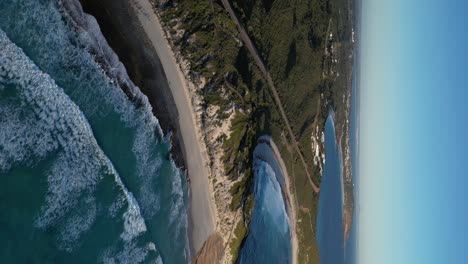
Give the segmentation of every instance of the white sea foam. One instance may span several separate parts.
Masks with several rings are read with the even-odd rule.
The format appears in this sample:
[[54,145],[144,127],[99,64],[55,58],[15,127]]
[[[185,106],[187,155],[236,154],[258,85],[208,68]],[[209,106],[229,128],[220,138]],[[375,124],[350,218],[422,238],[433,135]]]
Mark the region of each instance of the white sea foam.
[[[8,76],[8,82],[17,88],[19,98],[24,108],[29,110],[21,120],[14,114],[7,119],[7,124],[0,137],[0,143],[7,155],[0,155],[14,158],[7,159],[6,164],[2,164],[2,168],[8,168],[12,163],[37,157],[42,158],[52,150],[61,150],[48,175],[48,188],[45,205],[43,206],[41,215],[36,219],[36,225],[43,228],[55,223],[71,210],[77,201],[82,191],[96,184],[101,178],[99,171],[101,167],[107,165],[104,155],[100,151],[92,135],[91,130],[85,118],[79,110],[60,89],[50,77],[39,70],[16,45],[9,41],[4,32],[0,31],[0,62],[2,74]],[[69,222],[62,230],[63,241],[68,243],[77,240],[80,234],[89,228],[95,217],[92,212],[95,206],[93,201],[90,207],[85,210],[91,212],[86,221]],[[22,131],[19,135],[12,136],[13,130]],[[28,152],[34,147],[34,152]]]
[[[262,173],[264,177],[268,177],[268,178],[264,185],[260,186],[260,179],[255,186],[255,190],[256,195],[263,193],[262,197],[258,198],[263,200],[262,203],[262,209],[266,210],[272,219],[275,219],[277,226],[283,234],[287,234],[289,230],[290,223],[287,214],[286,207],[280,184],[277,179],[277,175],[276,175],[274,170],[267,162],[261,161],[263,164],[264,173]],[[259,177],[260,174],[257,172],[255,177]],[[263,190],[259,190],[260,187]]]
[[[110,47],[100,30],[99,26],[94,17],[84,13],[78,0],[71,0],[62,2],[62,11],[68,19],[75,27],[77,31],[77,41],[89,51],[95,52],[102,60],[97,66],[105,71],[109,85],[111,87],[100,87],[108,98],[108,100],[113,100],[112,104],[121,117],[128,125],[133,127],[145,124],[146,128],[158,133],[159,139],[164,136],[158,121],[152,113],[152,108],[146,96],[133,84],[128,75],[125,68],[115,53]],[[136,109],[134,105],[128,101],[127,95],[139,103],[140,108]],[[129,94],[125,95],[122,90],[117,87],[117,83],[125,88]]]
[[174,175],[172,182],[172,200],[173,200],[171,212],[169,218],[170,225],[176,223],[178,219],[182,218],[183,219],[184,214],[184,210],[182,210],[184,206],[181,178],[180,172],[172,163],[171,170],[172,168],[172,173],[170,174]]
[[124,214],[124,233],[121,234],[121,238],[126,241],[129,241],[136,237],[141,233],[146,231],[146,226],[144,220],[141,216],[140,209],[136,200],[133,196],[129,191],[127,194],[129,198],[128,199],[129,202],[127,211]]
[[160,155],[162,155],[155,150],[157,140],[153,132],[152,132],[142,127],[138,129],[134,140],[132,149],[135,155],[137,166],[137,171],[136,171],[140,184],[140,203],[143,209],[144,215],[145,217],[150,218],[154,216],[160,209],[160,198],[155,189],[155,181],[159,178],[162,162]]
[[162,258],[159,256],[158,256],[155,262],[155,264],[163,264]]
[[[28,15],[11,16],[13,20],[1,26],[9,26],[7,32],[22,32],[15,36],[15,42],[20,42],[24,46],[35,50],[34,59],[46,72],[67,69],[67,75],[54,76],[58,82],[72,82],[74,87],[64,87],[71,96],[88,116],[93,114],[108,115],[106,108],[112,108],[128,126],[134,126],[143,122],[162,138],[163,134],[157,120],[152,113],[152,108],[147,98],[131,81],[124,67],[103,36],[95,19],[91,16],[84,13],[78,0],[66,0],[62,1],[18,1],[16,5],[5,5],[0,12],[8,21],[8,14],[12,14],[22,10],[28,10]],[[139,109],[130,101],[117,84],[124,85],[135,101],[139,102]],[[95,62],[98,56],[100,63]],[[74,94],[80,95],[74,98]]]
[[171,225],[176,225],[176,235],[178,239],[184,239],[186,247],[185,246],[184,253],[185,259],[190,260],[191,258],[189,244],[188,233],[186,229],[188,222],[187,209],[185,206],[184,196],[182,182],[182,172],[178,169],[173,161],[171,161],[171,166],[173,178],[172,183],[172,194],[173,200],[171,212],[169,220]]
[[120,210],[122,209],[125,204],[126,198],[125,200],[125,196],[121,195],[119,195],[113,202],[109,208],[108,211],[109,211],[109,215],[113,218],[115,218]]
[[254,160],[257,159],[261,160],[267,163],[271,168],[274,172],[279,183],[283,186],[284,180],[279,167],[278,163],[269,143],[271,139],[269,136],[261,136],[258,141],[258,143],[254,151]]
[[57,149],[58,143],[53,139],[51,134],[44,131],[33,121],[34,119],[33,113],[26,111],[17,105],[11,102],[4,102],[0,107],[0,128],[0,171],[6,171],[14,164],[19,162],[28,163],[32,161],[32,157],[36,157],[37,159],[41,159],[46,156],[47,153]]
[[[138,198],[145,217],[152,217],[160,210],[160,198],[154,187],[161,168],[161,158],[154,147],[157,143],[161,141],[163,134],[158,122],[152,113],[152,109],[146,96],[131,82],[125,69],[115,53],[110,47],[100,31],[99,26],[93,17],[83,13],[81,6],[74,1],[66,1],[63,6],[63,11],[74,25],[77,29],[79,42],[90,50],[98,53],[104,60],[99,66],[103,68],[109,78],[110,89],[105,87],[100,89],[105,89],[104,93],[108,94],[113,106],[121,107],[121,109],[115,109],[123,119],[127,125],[134,128],[136,132],[133,147],[134,156],[137,163],[137,175],[139,179],[140,187]],[[130,104],[122,91],[115,85],[114,79],[121,85],[125,85],[130,93],[140,104],[140,108],[136,109],[133,104]]]
[[97,211],[96,201],[95,201],[94,197],[89,196],[84,199],[83,204],[74,210],[71,216],[66,219],[60,234],[59,242],[60,241],[59,247],[64,250],[70,252],[77,247],[76,241],[78,240],[82,233],[88,230],[94,222],[96,217]]
[[107,249],[101,256],[101,261],[105,264],[125,264],[130,263],[137,264],[143,262],[147,256],[149,251],[147,247],[138,247],[135,243],[131,242],[132,243],[125,243],[122,250],[119,251],[114,248]]
[[[268,212],[271,215],[272,219],[276,219],[278,226],[285,235],[288,232],[290,224],[286,208],[286,202],[283,196],[282,188],[284,188],[284,180],[277,160],[272,150],[269,142],[271,140],[269,136],[261,136],[254,152],[254,166],[255,182],[254,186],[255,192],[255,199],[260,204],[262,204],[262,208]],[[258,178],[262,176],[267,178],[264,179]]]
[[[0,71],[2,76],[7,76],[8,82],[16,87],[21,104],[32,110],[34,114],[29,116],[28,122],[33,123],[25,129],[13,115],[11,125],[1,130],[0,141],[2,156],[9,157],[3,160],[2,168],[8,169],[12,162],[19,162],[27,158],[31,158],[30,154],[25,154],[30,149],[37,146],[32,142],[56,142],[51,144],[40,143],[39,146],[46,145],[46,150],[60,149],[60,154],[54,163],[48,175],[48,188],[45,205],[43,206],[41,215],[36,219],[36,226],[44,228],[54,224],[65,216],[78,201],[84,191],[90,192],[106,173],[113,175],[116,182],[125,195],[128,207],[124,215],[124,232],[121,237],[125,240],[130,240],[147,230],[137,202],[131,193],[127,190],[115,169],[99,147],[93,135],[90,127],[86,119],[79,109],[55,83],[52,78],[38,69],[36,65],[13,43],[8,39],[4,32],[0,30]],[[70,231],[62,230],[63,240],[68,242],[78,239],[79,235],[90,227],[95,217],[95,213],[87,217],[87,222],[79,224],[73,218],[65,228],[71,228]],[[45,138],[38,137],[28,138],[26,133],[16,137],[12,134],[15,127],[21,131],[33,128],[44,134]],[[93,201],[86,209],[91,212],[95,211],[95,205]],[[41,150],[40,154],[44,156],[47,151]]]
[[[15,162],[25,162],[32,157],[44,157],[55,150],[60,152],[49,173],[49,189],[41,215],[35,220],[38,227],[48,227],[64,217],[69,217],[70,210],[82,196],[85,191],[92,190],[105,174],[113,174],[115,181],[122,191],[122,195],[109,207],[109,214],[114,217],[127,204],[126,213],[124,213],[124,231],[120,236],[125,240],[132,240],[147,229],[141,214],[151,217],[159,211],[161,197],[152,187],[156,185],[160,172],[162,160],[155,151],[154,146],[163,140],[163,134],[157,120],[153,115],[149,101],[130,80],[123,66],[102,35],[94,18],[84,13],[78,0],[68,0],[55,2],[18,1],[18,6],[9,5],[10,10],[0,10],[0,14],[11,14],[18,8],[35,12],[30,17],[21,16],[8,26],[16,28],[9,31],[24,32],[15,37],[25,46],[34,49],[34,61],[46,72],[55,72],[57,67],[66,69],[67,75],[53,74],[58,83],[73,83],[73,86],[63,86],[66,92],[90,119],[105,120],[106,116],[115,112],[127,127],[131,127],[136,132],[133,151],[137,161],[137,172],[140,188],[137,196],[141,206],[127,189],[110,162],[96,143],[86,119],[78,108],[53,81],[50,77],[36,69],[36,75],[28,79],[20,75],[18,83],[24,96],[24,103],[32,106],[31,118],[26,121],[19,117],[24,115],[23,110],[18,110],[16,122],[14,116],[4,121],[10,125],[10,130],[0,129],[0,152],[4,152],[1,143],[9,143],[9,155],[0,155],[0,169],[7,169]],[[180,234],[187,225],[187,217],[184,202],[180,171],[172,164],[174,171],[171,175],[172,186],[173,212],[170,216],[171,225],[176,226],[178,236],[185,235],[188,247],[187,232]],[[7,62],[7,69],[0,69],[0,82],[10,81],[17,74],[13,68],[17,66],[11,60]],[[126,85],[133,99],[138,102],[139,108],[129,101],[127,96],[117,85]],[[5,60],[5,53],[2,44],[0,58]],[[21,30],[26,27],[35,27],[37,31]],[[42,88],[37,90],[30,87],[29,82],[35,82],[33,86]],[[21,133],[16,140],[12,136],[16,131]],[[28,122],[28,128],[24,128],[24,123]],[[38,68],[30,62],[32,68]],[[0,85],[0,91],[6,88]],[[0,126],[4,120],[0,117]],[[100,59],[98,65],[96,57]]]
[[36,226],[43,228],[55,224],[71,211],[69,210],[75,207],[83,191],[87,190],[93,187],[98,180],[102,177],[99,173],[99,169],[92,161],[88,160],[79,159],[75,161],[67,159],[65,154],[59,154],[61,155],[57,158],[48,174],[48,192],[46,198],[45,205],[43,206],[42,213],[36,220]]
[[149,242],[151,243],[148,243],[147,247],[149,251],[156,251],[156,247],[154,243],[153,242]]

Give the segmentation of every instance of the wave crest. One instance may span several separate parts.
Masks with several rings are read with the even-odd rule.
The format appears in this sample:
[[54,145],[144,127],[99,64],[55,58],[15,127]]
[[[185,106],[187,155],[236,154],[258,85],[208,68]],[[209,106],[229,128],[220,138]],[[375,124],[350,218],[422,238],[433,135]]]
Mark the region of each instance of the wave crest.
[[[60,151],[49,172],[47,180],[48,186],[46,201],[35,223],[38,228],[46,228],[55,224],[69,214],[84,194],[90,195],[96,186],[106,174],[113,175],[115,181],[125,195],[128,206],[127,211],[124,215],[125,231],[121,238],[130,240],[147,230],[138,205],[131,193],[127,190],[112,164],[101,150],[84,115],[49,75],[44,73],[24,54],[22,50],[9,40],[4,32],[0,29],[0,75],[11,86],[16,88],[20,106],[26,105],[29,110],[25,115],[21,115],[21,111],[14,112],[6,121],[7,126],[0,135],[0,156],[7,157],[0,160],[2,170],[10,168],[13,163],[27,160],[32,158],[36,155],[43,158],[52,151]],[[86,212],[91,213],[80,218],[69,218],[67,223],[62,228],[62,240],[66,245],[75,242],[92,224],[95,217],[96,203],[92,197],[87,199],[84,205]],[[16,137],[10,137],[18,127],[22,134]],[[31,148],[45,146],[44,149],[28,152]],[[43,135],[38,137],[30,137],[36,134]],[[21,123],[22,119],[26,119],[26,123]]]

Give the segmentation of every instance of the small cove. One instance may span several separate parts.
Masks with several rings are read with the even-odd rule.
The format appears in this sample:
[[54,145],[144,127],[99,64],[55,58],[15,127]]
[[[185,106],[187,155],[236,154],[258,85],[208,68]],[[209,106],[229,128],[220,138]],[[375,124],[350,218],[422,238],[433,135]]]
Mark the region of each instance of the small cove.
[[249,234],[240,252],[238,263],[291,263],[292,252],[291,245],[291,236],[289,216],[288,217],[285,198],[283,195],[284,179],[274,154],[270,146],[268,137],[261,137],[254,153],[254,194],[255,205]]
[[320,259],[320,263],[326,264],[330,263],[337,264],[344,263],[343,223],[343,196],[341,187],[342,183],[341,155],[336,140],[334,122],[331,114],[328,115],[325,126],[325,144],[326,160],[322,177],[321,189],[319,202],[319,206],[317,220],[317,240],[319,244]]

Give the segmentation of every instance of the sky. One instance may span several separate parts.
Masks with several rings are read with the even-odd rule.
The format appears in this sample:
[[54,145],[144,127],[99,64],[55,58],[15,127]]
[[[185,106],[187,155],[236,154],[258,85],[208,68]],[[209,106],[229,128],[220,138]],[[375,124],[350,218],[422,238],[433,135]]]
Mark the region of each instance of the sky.
[[468,52],[468,1],[446,0],[362,0],[360,55],[361,70],[360,75],[360,104],[359,209],[359,236],[358,263],[371,264],[468,263],[468,197],[467,193],[468,181],[468,143],[468,95]]

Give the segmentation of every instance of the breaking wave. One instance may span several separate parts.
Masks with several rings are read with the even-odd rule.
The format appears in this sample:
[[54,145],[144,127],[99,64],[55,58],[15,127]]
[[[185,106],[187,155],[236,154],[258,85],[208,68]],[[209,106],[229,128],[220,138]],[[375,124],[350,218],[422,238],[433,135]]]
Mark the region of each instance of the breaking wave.
[[[126,241],[130,241],[141,233],[146,231],[146,226],[137,202],[131,193],[127,190],[117,172],[97,144],[90,127],[86,119],[79,109],[48,75],[44,73],[13,43],[9,40],[4,32],[0,30],[0,74],[4,84],[10,85],[10,89],[16,88],[21,105],[25,105],[33,111],[23,115],[19,112],[15,112],[3,123],[6,133],[1,133],[0,140],[2,162],[1,167],[3,171],[10,168],[12,164],[32,159],[36,157],[42,158],[51,152],[56,150],[60,153],[49,172],[47,181],[48,187],[45,204],[35,223],[38,228],[46,228],[55,224],[73,209],[85,192],[90,194],[105,174],[113,175],[115,181],[125,195],[128,208],[124,215],[124,232],[121,237]],[[96,204],[92,196],[85,198],[85,214],[75,214],[68,219],[61,232],[61,239],[66,250],[70,250],[70,245],[76,241],[82,233],[88,230],[95,218]],[[20,134],[15,136],[11,135],[18,127]],[[26,127],[20,123],[24,120],[31,126]],[[42,135],[38,137],[30,137],[36,135]],[[20,115],[28,118],[19,118]]]
[[290,221],[287,213],[286,202],[283,196],[282,183],[284,179],[276,159],[270,145],[270,138],[266,136],[259,137],[258,143],[254,151],[254,189],[253,191],[255,203],[253,211],[248,235],[239,253],[239,263],[245,264],[252,263],[291,263],[291,254]]
[[100,259],[104,264],[127,263],[140,263],[144,261],[149,251],[149,246],[145,248],[146,247],[138,247],[134,242],[125,244],[123,249],[119,251],[113,249],[109,249],[105,250]]
[[[124,67],[104,38],[95,19],[84,13],[78,0],[37,1],[33,0],[0,0],[0,96],[0,132],[0,174],[20,165],[31,167],[43,160],[53,160],[47,170],[47,189],[44,203],[33,224],[41,230],[57,230],[56,239],[60,249],[73,252],[80,245],[80,241],[100,219],[111,219],[121,225],[120,243],[107,245],[105,251],[99,258],[104,261],[120,263],[130,260],[132,264],[154,255],[154,260],[162,263],[162,258],[158,253],[161,245],[171,239],[168,256],[178,251],[179,259],[190,260],[187,232],[187,195],[184,177],[173,161],[166,158],[170,143],[164,135],[147,99],[131,81]],[[119,157],[109,150],[109,145],[116,145],[105,132],[103,124],[112,125],[113,132],[124,134],[129,145],[118,149],[123,153],[131,153],[132,166],[128,168],[120,163]],[[107,179],[111,179],[118,192],[107,205],[97,196]],[[161,237],[154,240],[146,235],[155,229]]]

